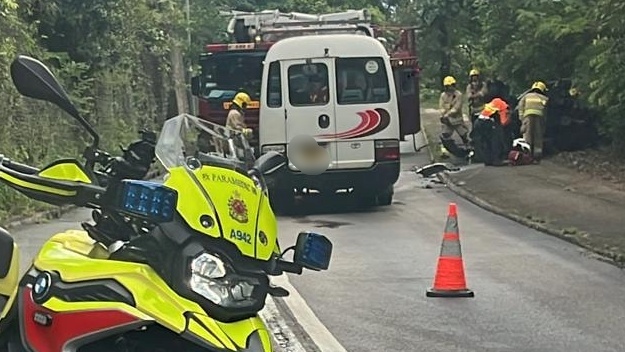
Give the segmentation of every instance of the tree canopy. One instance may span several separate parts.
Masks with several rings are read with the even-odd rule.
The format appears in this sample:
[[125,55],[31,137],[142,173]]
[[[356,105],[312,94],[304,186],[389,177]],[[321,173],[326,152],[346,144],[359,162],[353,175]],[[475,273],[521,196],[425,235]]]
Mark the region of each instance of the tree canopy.
[[[367,8],[372,10],[375,22],[418,27],[417,43],[422,70],[422,84],[425,88],[439,89],[442,76],[452,73],[460,83],[465,83],[470,69],[476,67],[490,77],[498,76],[510,84],[515,92],[522,92],[535,80],[571,78],[584,99],[602,111],[600,126],[617,151],[625,146],[625,120],[620,115],[625,108],[625,84],[620,76],[625,60],[624,28],[625,3],[613,0],[357,0],[135,0],[131,1],[111,0],[0,0],[0,103],[4,107],[0,112],[0,153],[40,166],[57,157],[79,155],[86,140],[85,135],[70,118],[51,105],[21,98],[9,79],[9,63],[18,54],[33,55],[48,64],[59,77],[82,112],[102,134],[106,147],[113,148],[134,138],[139,127],[156,127],[166,118],[175,114],[181,97],[174,95],[174,88],[180,84],[180,65],[173,64],[180,50],[188,68],[197,58],[205,44],[228,40],[225,30],[228,18],[219,15],[220,9],[256,10],[271,9],[315,13]],[[25,211],[35,206],[16,193],[0,188],[0,217]],[[188,2],[190,6],[188,20],[185,6]]]

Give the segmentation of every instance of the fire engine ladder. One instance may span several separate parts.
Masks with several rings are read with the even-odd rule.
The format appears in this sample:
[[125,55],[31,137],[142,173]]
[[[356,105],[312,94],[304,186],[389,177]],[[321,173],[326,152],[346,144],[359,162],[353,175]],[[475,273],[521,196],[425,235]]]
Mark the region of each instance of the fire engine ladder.
[[222,15],[227,15],[232,17],[228,26],[228,33],[234,34],[237,22],[243,22],[250,35],[285,34],[296,35],[303,32],[332,32],[336,33],[347,32],[352,33],[359,30],[366,32],[367,35],[373,36],[374,35],[371,23],[371,17],[368,10],[364,9],[360,10],[349,10],[342,12],[322,14],[310,14],[294,12],[287,13],[283,13],[278,10],[268,10],[257,12],[245,12],[239,11],[221,12]]

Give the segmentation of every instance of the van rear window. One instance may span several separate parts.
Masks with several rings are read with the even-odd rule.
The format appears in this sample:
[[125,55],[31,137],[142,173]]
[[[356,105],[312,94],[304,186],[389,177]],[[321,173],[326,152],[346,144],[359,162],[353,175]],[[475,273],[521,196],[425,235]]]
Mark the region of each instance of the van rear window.
[[280,71],[280,62],[274,60],[269,66],[266,101],[267,99],[267,106],[271,108],[278,108],[282,106],[281,76]]
[[390,94],[387,73],[385,63],[383,59],[378,57],[370,58],[340,58],[336,60],[336,72],[337,98],[338,104],[344,105],[355,104],[363,104],[384,103],[390,101]]
[[292,106],[319,106],[326,105],[329,99],[328,80],[328,67],[322,63],[313,63],[311,64],[299,64],[291,65],[288,69],[289,95],[289,101]]

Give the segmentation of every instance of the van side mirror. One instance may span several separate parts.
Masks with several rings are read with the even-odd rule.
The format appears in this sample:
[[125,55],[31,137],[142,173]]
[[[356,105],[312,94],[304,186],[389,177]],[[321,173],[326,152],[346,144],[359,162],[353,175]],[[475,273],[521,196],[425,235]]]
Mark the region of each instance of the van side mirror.
[[192,94],[196,96],[199,95],[200,89],[200,77],[198,76],[193,76],[191,79],[191,88]]
[[253,168],[257,170],[261,174],[269,174],[286,165],[287,159],[284,155],[275,151],[270,151],[258,158],[255,162]]
[[307,269],[318,271],[328,269],[332,253],[333,246],[329,239],[324,236],[323,235],[311,232],[299,232],[295,248],[294,263],[298,264]]

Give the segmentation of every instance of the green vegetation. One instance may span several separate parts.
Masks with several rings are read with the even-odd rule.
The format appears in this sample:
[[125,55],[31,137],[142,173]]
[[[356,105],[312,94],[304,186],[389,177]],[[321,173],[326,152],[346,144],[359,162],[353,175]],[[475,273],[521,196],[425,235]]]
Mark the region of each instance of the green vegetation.
[[[153,127],[177,111],[171,107],[171,83],[169,59],[170,48],[175,44],[183,27],[176,27],[178,21],[171,10],[174,2],[141,0],[131,1],[58,0],[54,1],[17,0],[0,0],[0,103],[0,152],[7,157],[41,167],[59,157],[79,157],[90,138],[69,116],[53,105],[21,97],[14,87],[10,78],[9,65],[16,55],[25,54],[38,58],[48,65],[62,82],[78,108],[103,136],[103,147],[114,153],[119,151],[117,146],[138,137],[137,132],[140,127]],[[2,185],[0,191],[0,221],[17,214],[23,215],[47,207],[42,203],[32,201]]]
[[[228,9],[253,10],[278,8],[283,11],[314,12],[338,11],[348,8],[370,8],[377,22],[417,26],[422,73],[424,101],[435,101],[442,77],[450,73],[456,76],[461,86],[466,82],[468,70],[475,65],[490,77],[497,75],[510,84],[515,92],[521,92],[536,79],[547,80],[564,77],[572,78],[586,100],[602,110],[601,128],[616,150],[625,148],[625,120],[619,115],[625,108],[625,85],[619,75],[625,58],[625,28],[620,23],[625,14],[625,3],[612,0],[496,0],[451,1],[445,0],[389,0],[292,0],[282,1],[224,0],[190,0],[190,22],[185,18],[185,0],[48,0],[0,0],[0,123],[0,152],[8,157],[39,166],[61,156],[79,156],[89,137],[67,116],[49,104],[21,98],[13,86],[9,76],[9,63],[18,53],[38,57],[53,69],[83,113],[103,135],[104,146],[115,152],[118,145],[136,137],[135,131],[142,127],[158,127],[164,119],[186,109],[185,82],[190,78],[184,67],[190,67],[206,43],[228,39],[224,29],[228,18],[219,16],[219,11]],[[31,212],[44,206],[0,186],[0,222],[12,215]]]
[[625,14],[625,3],[611,0],[588,1],[584,0],[499,0],[495,1],[481,0],[468,1],[426,0],[415,2],[404,0],[397,0],[395,5],[403,23],[416,24],[421,30],[419,37],[420,58],[423,66],[423,84],[428,87],[440,87],[442,77],[448,74],[455,75],[461,86],[466,84],[468,72],[472,67],[480,68],[482,72],[491,77],[498,76],[510,85],[514,92],[519,93],[528,88],[534,80],[549,80],[561,78],[571,78],[585,100],[599,109],[602,117],[600,128],[615,151],[622,151],[625,146],[625,120],[620,116],[625,106],[625,84],[619,75],[625,54],[625,30],[619,21]]

